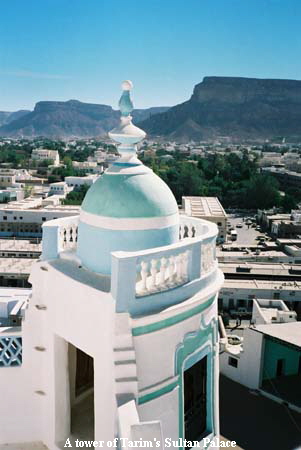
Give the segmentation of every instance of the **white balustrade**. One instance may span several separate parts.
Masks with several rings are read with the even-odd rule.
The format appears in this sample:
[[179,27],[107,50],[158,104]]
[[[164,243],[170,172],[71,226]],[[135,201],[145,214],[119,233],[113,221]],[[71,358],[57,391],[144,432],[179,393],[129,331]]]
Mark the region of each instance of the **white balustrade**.
[[196,238],[204,234],[206,225],[202,224],[204,223],[198,223],[201,222],[200,220],[182,216],[180,219],[179,232],[179,236],[180,240],[182,240],[186,238]]
[[69,217],[56,219],[46,222],[43,226],[42,253],[42,259],[54,259],[58,257],[60,252],[67,250],[73,250],[77,247],[78,228],[79,216]]
[[164,291],[183,284],[187,282],[188,278],[188,263],[190,250],[179,253],[155,257],[150,260],[142,260],[138,263],[138,267],[136,281],[136,295],[141,296],[148,295],[152,293]]
[[215,241],[207,243],[203,243],[201,249],[201,273],[202,275],[210,271],[211,271],[215,264]]
[[60,229],[61,246],[64,250],[71,249],[75,249],[77,244],[78,231],[78,227],[74,224],[69,224],[71,225],[62,226]]

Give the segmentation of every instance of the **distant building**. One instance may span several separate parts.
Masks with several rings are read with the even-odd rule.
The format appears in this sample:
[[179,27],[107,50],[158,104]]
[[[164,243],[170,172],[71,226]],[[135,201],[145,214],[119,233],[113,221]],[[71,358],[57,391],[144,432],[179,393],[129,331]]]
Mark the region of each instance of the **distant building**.
[[34,160],[41,161],[46,160],[50,160],[54,166],[58,166],[60,163],[59,154],[57,150],[52,150],[37,148],[39,149],[33,149],[31,156],[31,159]]
[[300,235],[301,235],[301,221],[285,220],[274,220],[271,227],[271,233],[274,237],[281,238],[294,238]]
[[219,231],[217,241],[220,242],[225,242],[227,238],[227,215],[224,209],[219,201],[217,197],[213,197],[183,196],[182,199],[182,205],[183,213],[186,215],[207,220],[214,223],[218,226]]
[[77,176],[69,176],[65,177],[65,181],[68,187],[75,188],[77,188],[83,185],[91,186],[97,179],[98,177],[98,175],[88,175],[86,176],[81,176],[83,177]]
[[[24,311],[27,305],[27,302],[31,293],[31,289],[9,288],[0,288],[0,337],[1,335],[1,328],[6,327],[15,327],[21,325],[22,316],[24,315]],[[0,362],[0,368],[1,366],[1,360]]]
[[70,191],[70,189],[65,181],[61,181],[61,182],[50,183],[50,188],[49,195],[59,195],[63,197],[61,198],[65,198],[65,197]]
[[299,173],[292,171],[287,170],[283,168],[268,167],[263,169],[265,173],[268,173],[272,175],[283,185],[284,185],[301,188],[301,173]]
[[8,203],[12,201],[20,201],[24,199],[24,190],[20,188],[21,189],[15,188],[7,188],[5,189],[1,189],[0,192],[0,204],[3,203]]
[[0,172],[0,188],[6,187],[10,187],[14,185],[16,185],[16,178],[15,174],[11,173],[4,172]]
[[285,323],[294,322],[298,319],[295,311],[291,311],[282,300],[256,299],[254,299],[253,302],[252,317],[251,321],[253,325],[259,325],[273,323]]
[[57,218],[73,216],[79,213],[79,206],[74,205],[55,205],[53,206],[48,204],[48,199],[44,201],[40,198],[29,198],[19,202],[13,202],[4,205],[0,205],[0,237],[42,237],[42,226],[44,222]]
[[[235,381],[246,386],[271,399],[281,403],[283,402],[292,409],[300,413],[301,407],[301,322],[287,320],[282,323],[269,323],[257,325],[244,330],[242,342],[235,345],[229,344],[224,336],[220,356],[220,372]],[[275,304],[272,308],[274,315]]]
[[270,280],[240,279],[226,279],[219,294],[219,310],[230,311],[239,307],[246,307],[251,313],[253,305],[253,299],[262,298],[273,300],[281,299],[288,305],[298,312],[301,318],[301,281],[296,281],[293,279],[290,281],[275,281],[271,273]]

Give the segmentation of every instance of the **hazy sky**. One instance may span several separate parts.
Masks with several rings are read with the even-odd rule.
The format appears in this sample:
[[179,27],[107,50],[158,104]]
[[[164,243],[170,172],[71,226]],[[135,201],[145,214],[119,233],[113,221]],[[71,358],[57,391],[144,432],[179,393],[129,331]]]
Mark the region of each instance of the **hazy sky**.
[[136,108],[163,105],[173,105],[189,98],[195,85],[206,75],[301,79],[301,0],[0,0],[0,110],[32,109],[38,100],[60,100],[77,99],[82,101],[109,104],[116,108],[120,92],[120,84],[123,79],[131,79],[134,84],[133,98]]

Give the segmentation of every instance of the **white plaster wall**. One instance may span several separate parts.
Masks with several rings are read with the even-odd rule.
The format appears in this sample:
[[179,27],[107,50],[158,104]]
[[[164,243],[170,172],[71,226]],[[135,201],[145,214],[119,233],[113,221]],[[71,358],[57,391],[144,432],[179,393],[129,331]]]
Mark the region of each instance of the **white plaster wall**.
[[154,420],[154,417],[162,423],[163,439],[169,437],[173,439],[173,440],[177,440],[179,436],[179,423],[178,419],[179,415],[179,387],[176,387],[174,390],[158,398],[146,403],[139,406],[138,408],[140,421],[150,421]]
[[[220,354],[220,370],[222,374],[239,383],[251,389],[258,389],[260,384],[261,364],[263,356],[263,343],[262,334],[250,329],[245,329],[244,334],[243,353],[242,351],[238,357],[226,351]],[[238,360],[238,364],[237,368],[233,367],[228,364],[229,357],[232,357]]]
[[[95,436],[95,440],[109,440],[114,439],[116,410],[114,383],[113,348],[114,318],[115,304],[110,295],[75,280],[44,262],[35,264],[31,277],[33,285],[33,295],[23,323],[23,367],[14,369],[6,369],[0,372],[1,378],[0,392],[1,400],[0,406],[1,424],[0,442],[16,442],[41,440],[52,450],[57,448],[56,441],[65,440],[69,435],[70,416],[69,411],[68,341],[94,358]],[[6,391],[11,379],[13,380],[12,401],[2,401],[3,397],[2,391]],[[47,305],[47,310],[43,311],[36,309],[35,304]],[[43,346],[47,351],[41,352],[34,349],[35,346]],[[2,383],[2,373],[8,374]],[[43,391],[45,395],[36,394],[36,391]],[[48,270],[40,270],[41,265]]]
[[[212,305],[202,312],[175,325],[154,332],[139,336],[134,337],[134,343],[136,355],[138,377],[139,397],[160,389],[177,380],[175,372],[175,358],[176,350],[182,343],[186,335],[200,330],[202,320],[206,327],[212,320],[217,318],[217,299],[215,299]],[[175,440],[179,438],[179,387],[175,387],[172,391],[157,398],[151,401],[146,402],[138,407],[140,421],[161,420],[164,437],[169,437]],[[218,353],[214,356],[216,364],[214,378],[215,389],[214,408],[214,419],[215,430],[219,431],[219,425],[218,366]],[[184,310],[191,309],[197,305],[188,301],[186,305],[181,305],[180,309]],[[171,315],[179,314],[178,308],[172,308],[167,312]],[[205,300],[199,293],[197,297],[194,301],[198,304]],[[211,345],[211,341],[205,340],[204,345]],[[160,320],[160,314],[157,320]]]
[[262,334],[251,329],[246,329],[244,333],[244,351],[242,355],[242,380],[244,385],[251,389],[258,389],[260,384],[261,364],[263,356],[263,336]]
[[[229,299],[234,299],[234,305],[239,299],[246,300],[251,300],[247,297],[253,295],[258,298],[267,299],[272,299],[271,293],[271,289],[276,292],[279,292],[281,300],[286,301],[301,301],[301,294],[297,291],[295,291],[294,286],[291,286],[291,290],[283,289],[273,289],[274,284],[271,282],[270,286],[267,285],[266,289],[262,288],[257,289],[255,288],[237,288],[233,287],[229,288],[222,288],[219,294],[219,298],[223,300],[223,304],[226,309],[229,303]],[[294,295],[290,295],[291,291],[295,293]],[[226,293],[223,292],[225,289]],[[274,285],[277,286],[277,283]]]
[[[238,358],[234,355],[232,355],[226,351],[221,354],[220,355],[220,372],[224,375],[236,382],[243,384],[242,373],[242,365],[243,363],[240,358]],[[238,360],[238,364],[237,368],[234,367],[229,365],[228,360],[229,362],[229,357],[232,357]]]
[[[201,320],[202,316],[207,325],[213,317],[217,318],[217,302],[215,300],[212,306],[208,308],[202,313],[198,314],[175,325],[150,333],[134,337],[134,343],[136,354],[137,369],[139,382],[138,386],[140,390],[175,376],[175,356],[176,350],[183,340],[185,335],[188,333],[194,332],[200,329]],[[186,309],[191,309],[204,300],[199,294],[197,304],[190,304]],[[181,312],[174,309],[169,311],[175,315]],[[163,320],[159,314],[156,321]],[[135,321],[135,326],[139,326],[139,321]]]

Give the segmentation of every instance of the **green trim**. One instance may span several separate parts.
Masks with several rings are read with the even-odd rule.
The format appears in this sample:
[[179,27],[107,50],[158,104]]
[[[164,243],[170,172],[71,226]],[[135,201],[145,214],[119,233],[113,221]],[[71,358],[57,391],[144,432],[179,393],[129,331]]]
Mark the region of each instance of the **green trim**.
[[[216,395],[214,384],[214,379],[216,375],[216,370],[213,349],[216,335],[215,330],[217,327],[217,322],[215,319],[213,323],[212,320],[205,328],[201,328],[197,331],[186,334],[183,341],[177,348],[175,356],[175,372],[179,377],[179,416],[178,420],[179,430],[179,438],[184,438],[184,405],[183,401],[184,395],[184,387],[183,376],[185,368],[185,362],[191,358],[200,348],[200,353],[204,356],[208,355],[207,380],[208,394],[207,419],[207,426],[208,432],[215,433],[214,424],[214,416],[215,412],[214,408]],[[212,349],[208,345],[208,340],[211,341]],[[184,450],[182,447],[178,450]]]
[[182,313],[161,321],[147,325],[133,328],[132,333],[133,336],[137,336],[157,331],[163,329],[181,322],[195,315],[201,313],[205,309],[212,304],[215,298],[215,295],[208,300],[204,303],[196,307]]
[[165,394],[170,392],[178,386],[178,381],[176,381],[162,388],[157,391],[152,392],[143,396],[139,397],[138,402],[139,405],[143,404],[147,402],[155,399]]

